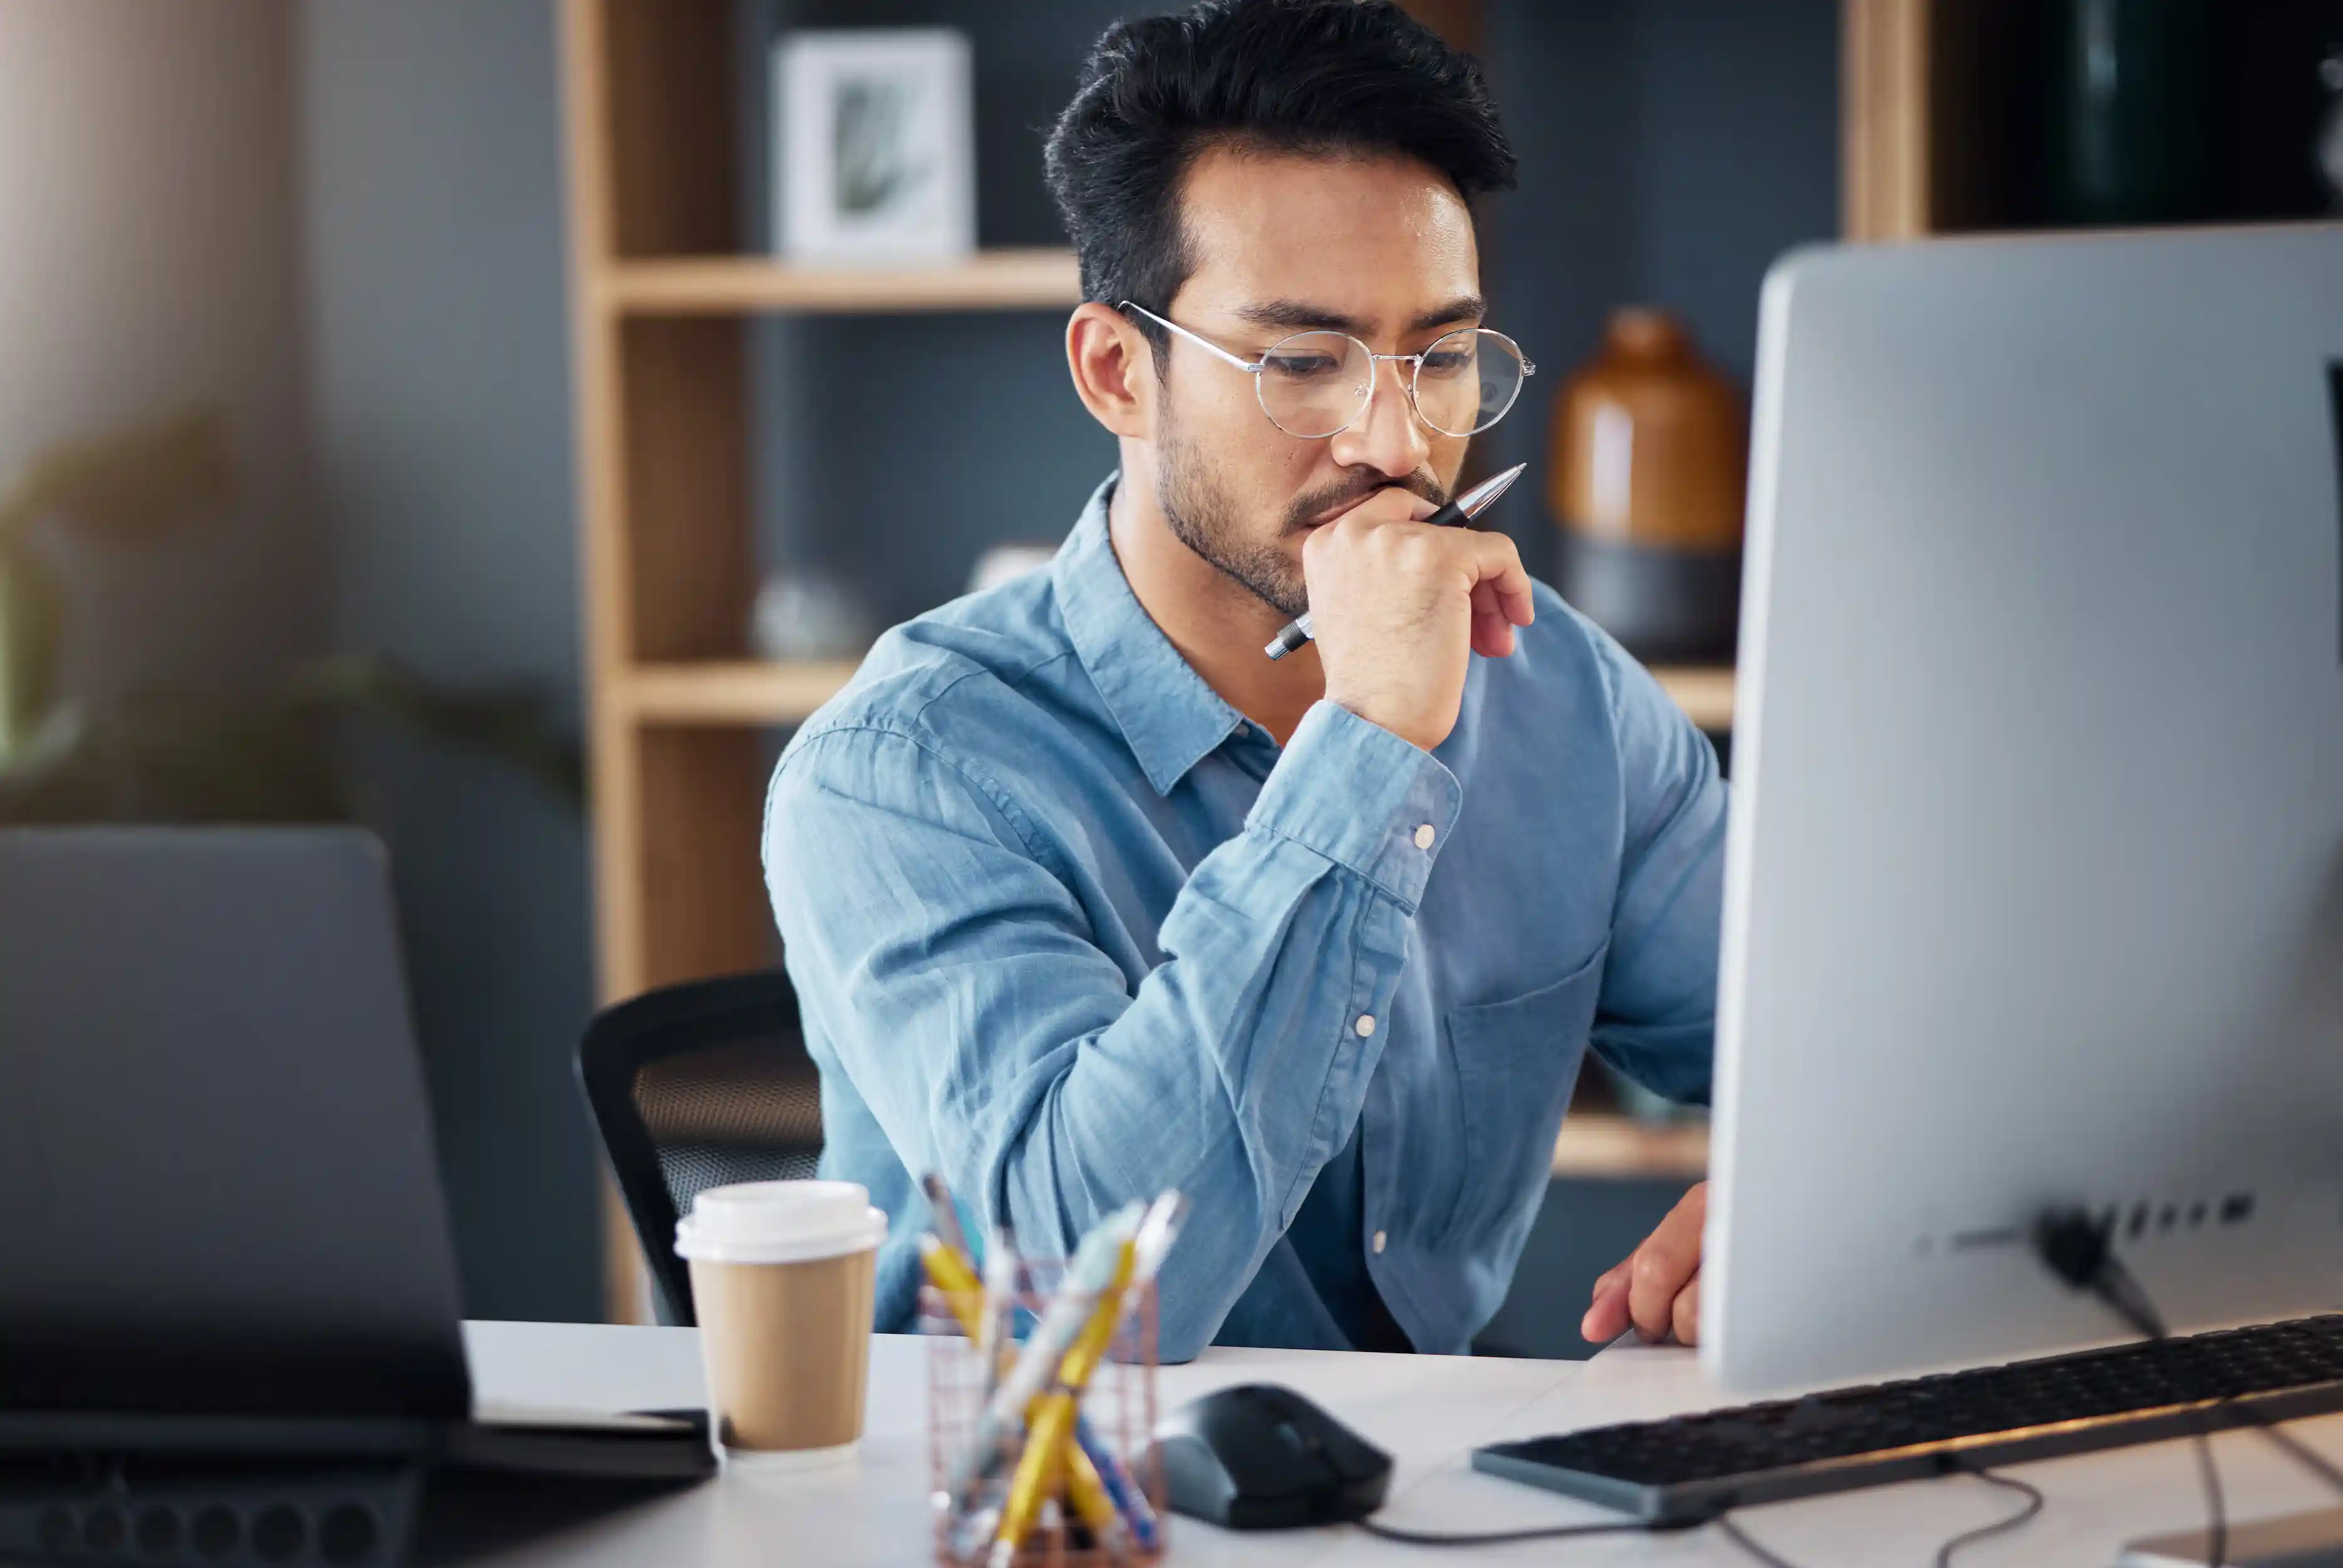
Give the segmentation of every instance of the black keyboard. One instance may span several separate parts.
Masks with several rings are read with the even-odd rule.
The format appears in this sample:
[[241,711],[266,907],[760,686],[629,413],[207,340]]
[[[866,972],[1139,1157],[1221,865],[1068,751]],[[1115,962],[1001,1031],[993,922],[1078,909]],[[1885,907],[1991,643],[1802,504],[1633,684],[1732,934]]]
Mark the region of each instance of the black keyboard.
[[1649,1422],[1631,1423],[1483,1447],[1473,1453],[1474,1469],[1591,1501],[1659,1523],[1698,1522],[1739,1506],[2165,1439],[2211,1426],[2234,1426],[2343,1411],[2343,1313],[1824,1392]]

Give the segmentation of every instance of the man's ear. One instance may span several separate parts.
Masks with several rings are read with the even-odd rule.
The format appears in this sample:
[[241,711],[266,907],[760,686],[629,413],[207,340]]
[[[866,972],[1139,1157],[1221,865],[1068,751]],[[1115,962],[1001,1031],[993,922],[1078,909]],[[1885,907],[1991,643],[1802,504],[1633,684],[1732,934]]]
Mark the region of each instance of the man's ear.
[[1086,407],[1108,430],[1119,437],[1147,438],[1151,433],[1151,400],[1158,390],[1150,345],[1129,318],[1103,303],[1092,301],[1081,305],[1069,320],[1065,337],[1070,372],[1076,389]]

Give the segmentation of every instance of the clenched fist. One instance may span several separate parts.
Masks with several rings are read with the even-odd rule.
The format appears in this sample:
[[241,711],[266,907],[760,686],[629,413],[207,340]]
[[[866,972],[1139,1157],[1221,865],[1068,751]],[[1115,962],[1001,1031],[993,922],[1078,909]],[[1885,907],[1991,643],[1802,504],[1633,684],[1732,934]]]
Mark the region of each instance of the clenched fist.
[[1394,487],[1378,491],[1304,538],[1302,558],[1315,640],[1325,678],[1325,698],[1429,751],[1444,740],[1456,723],[1471,654],[1504,658],[1513,650],[1515,628],[1534,620],[1531,584],[1511,540],[1503,535],[1423,524],[1435,508],[1409,491]]

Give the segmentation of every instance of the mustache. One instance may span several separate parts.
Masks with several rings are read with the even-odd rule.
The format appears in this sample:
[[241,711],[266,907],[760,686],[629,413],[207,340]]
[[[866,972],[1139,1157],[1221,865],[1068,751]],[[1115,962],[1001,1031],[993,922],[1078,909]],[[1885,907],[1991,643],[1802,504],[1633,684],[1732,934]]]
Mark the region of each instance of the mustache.
[[1420,469],[1399,480],[1382,477],[1363,477],[1330,485],[1296,498],[1286,509],[1283,533],[1299,533],[1330,514],[1344,510],[1384,488],[1403,487],[1435,506],[1444,505],[1449,498],[1447,491],[1428,471]]

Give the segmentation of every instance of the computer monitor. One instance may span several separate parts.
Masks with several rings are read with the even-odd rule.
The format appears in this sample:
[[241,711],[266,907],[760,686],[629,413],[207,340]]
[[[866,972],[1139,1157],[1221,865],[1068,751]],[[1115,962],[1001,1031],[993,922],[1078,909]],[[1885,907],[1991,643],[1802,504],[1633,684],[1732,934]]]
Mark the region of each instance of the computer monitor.
[[2128,1336],[2104,1306],[2052,1279],[2026,1245],[2029,1222],[2048,1207],[2081,1208],[2112,1225],[2116,1249],[2177,1331],[2343,1306],[2343,225],[1805,251],[1777,265],[1764,291],[1718,1018],[1715,1145],[1701,1320],[1704,1363],[1727,1388],[1749,1392],[1996,1361]]

